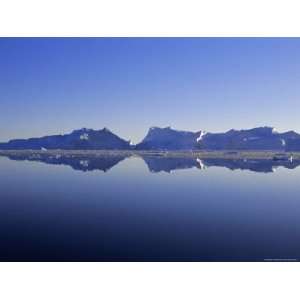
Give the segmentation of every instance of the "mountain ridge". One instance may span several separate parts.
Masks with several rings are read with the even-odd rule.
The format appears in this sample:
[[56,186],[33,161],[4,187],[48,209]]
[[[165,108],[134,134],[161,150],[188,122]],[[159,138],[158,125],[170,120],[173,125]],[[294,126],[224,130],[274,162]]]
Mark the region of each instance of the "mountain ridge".
[[130,142],[123,139],[113,133],[108,129],[104,127],[104,128],[100,130],[96,130],[84,128],[75,130],[68,134],[58,135],[53,135],[36,138],[22,139],[17,139],[11,140],[6,143],[0,143],[0,149],[16,150],[19,149],[33,149],[31,150],[50,149],[75,150],[76,149],[99,150],[112,150],[116,149],[121,150],[127,150],[131,149]]
[[177,130],[170,127],[155,127],[150,127],[146,135],[143,140],[135,145],[128,141],[120,137],[105,127],[99,130],[84,128],[74,130],[70,133],[57,135],[52,135],[34,138],[22,139],[15,139],[11,140],[6,143],[0,143],[0,150],[45,150],[50,149],[73,150],[155,150],[159,150],[163,151],[168,150],[180,151],[199,150],[263,150],[286,151],[300,151],[300,134],[292,130],[280,133],[273,127],[266,126],[240,130],[232,129],[225,132],[213,133],[200,130],[195,132],[191,131]]

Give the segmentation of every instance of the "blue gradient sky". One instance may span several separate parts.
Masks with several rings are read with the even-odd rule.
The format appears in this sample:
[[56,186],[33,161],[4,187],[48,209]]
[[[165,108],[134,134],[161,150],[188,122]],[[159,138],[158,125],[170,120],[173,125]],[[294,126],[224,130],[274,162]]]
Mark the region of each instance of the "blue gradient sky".
[[98,129],[107,127],[120,136],[138,142],[143,138],[150,126],[171,126],[178,129],[189,130],[225,131],[232,128],[247,128],[265,125],[275,126],[280,131],[292,129],[300,132],[300,39],[206,38],[145,38],[111,39],[107,38],[49,39],[16,38],[12,39],[0,38],[0,141],[16,138],[29,137],[68,132],[83,127]]

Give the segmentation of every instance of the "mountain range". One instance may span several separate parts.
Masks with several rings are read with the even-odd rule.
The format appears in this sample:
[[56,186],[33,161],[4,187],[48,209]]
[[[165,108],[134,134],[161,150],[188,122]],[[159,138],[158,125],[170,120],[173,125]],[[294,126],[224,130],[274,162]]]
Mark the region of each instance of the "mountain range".
[[132,145],[129,141],[121,138],[106,128],[99,130],[88,129],[84,128],[74,131],[69,134],[47,136],[38,138],[20,139],[11,140],[6,143],[0,143],[0,149],[5,150],[21,150],[25,149],[40,150],[54,149],[71,150],[170,150],[180,150],[184,151],[201,150],[251,150],[256,151],[263,150],[286,151],[300,151],[300,135],[294,131],[279,133],[274,127],[260,127],[244,130],[235,130],[233,129],[223,133],[211,133],[200,130],[196,132],[175,130],[170,127],[163,128],[155,127],[151,127],[143,140],[136,145]]

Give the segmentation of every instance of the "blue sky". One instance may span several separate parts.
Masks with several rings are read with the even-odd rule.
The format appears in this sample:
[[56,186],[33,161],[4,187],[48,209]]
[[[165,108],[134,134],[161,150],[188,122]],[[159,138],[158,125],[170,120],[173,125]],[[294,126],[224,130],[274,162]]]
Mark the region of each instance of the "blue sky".
[[85,127],[97,129],[107,127],[120,136],[138,142],[142,139],[150,126],[171,126],[176,129],[191,130],[221,131],[267,125],[276,127],[280,131],[292,129],[300,132],[300,39],[284,38],[277,39],[265,38],[121,38],[16,38],[10,39],[0,37],[0,142],[13,138],[20,138],[70,132],[74,129]]

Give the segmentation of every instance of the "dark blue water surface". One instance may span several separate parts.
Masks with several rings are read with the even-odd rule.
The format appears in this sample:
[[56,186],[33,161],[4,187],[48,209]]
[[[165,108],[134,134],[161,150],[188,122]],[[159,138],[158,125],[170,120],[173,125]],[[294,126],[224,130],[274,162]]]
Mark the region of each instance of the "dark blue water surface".
[[58,163],[22,160],[18,161],[0,156],[0,261],[6,261],[261,261],[270,259],[283,260],[298,260],[300,254],[300,168],[261,161],[202,161],[191,158],[166,158],[148,157],[143,159],[135,156],[126,158],[104,158],[96,162],[89,159],[62,161],[57,157]]

